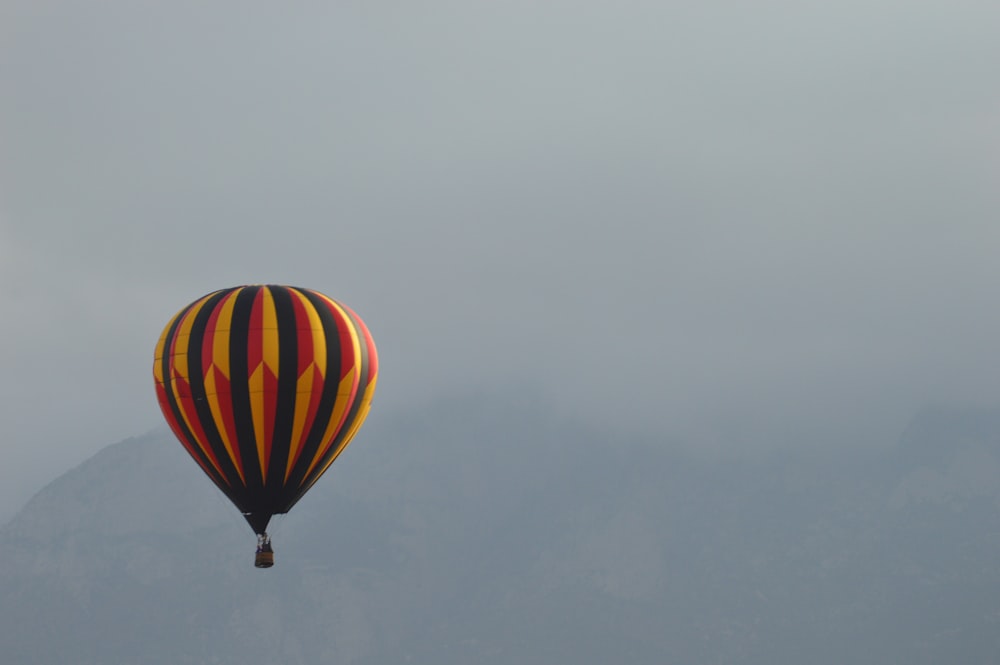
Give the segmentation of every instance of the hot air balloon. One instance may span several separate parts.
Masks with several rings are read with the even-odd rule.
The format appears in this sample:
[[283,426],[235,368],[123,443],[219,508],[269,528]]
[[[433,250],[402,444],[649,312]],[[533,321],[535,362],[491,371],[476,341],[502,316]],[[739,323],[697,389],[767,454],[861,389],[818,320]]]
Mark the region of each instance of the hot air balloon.
[[288,512],[326,471],[354,437],[369,412],[378,373],[377,349],[365,324],[350,308],[316,291],[282,285],[248,285],[213,291],[180,310],[167,324],[156,346],[153,372],[160,409],[173,432],[201,469],[242,513],[258,538],[255,566],[263,568],[273,566],[273,551],[267,529],[271,516]]

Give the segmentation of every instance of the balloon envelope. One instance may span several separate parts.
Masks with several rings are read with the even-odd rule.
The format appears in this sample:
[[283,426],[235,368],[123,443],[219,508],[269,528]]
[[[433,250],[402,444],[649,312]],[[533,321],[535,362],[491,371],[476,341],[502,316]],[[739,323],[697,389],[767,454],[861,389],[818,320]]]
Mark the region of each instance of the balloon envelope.
[[327,469],[350,442],[368,414],[377,379],[378,365],[376,348],[367,327],[352,310],[322,294],[308,289],[275,285],[247,285],[215,291],[182,308],[167,324],[156,347],[153,371],[160,408],[175,435],[206,474],[242,512],[256,533],[263,534],[272,515],[287,512]]

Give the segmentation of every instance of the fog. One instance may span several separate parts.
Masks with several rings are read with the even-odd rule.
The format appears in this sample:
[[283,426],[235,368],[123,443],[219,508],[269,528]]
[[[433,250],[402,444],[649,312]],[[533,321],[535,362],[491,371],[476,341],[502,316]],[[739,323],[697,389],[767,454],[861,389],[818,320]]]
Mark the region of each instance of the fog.
[[8,516],[39,487],[110,442],[158,425],[150,368],[154,341],[173,312],[208,291],[241,283],[278,282],[316,288],[351,305],[370,324],[383,360],[374,417],[449,393],[499,384],[540,397],[553,412],[601,427],[714,454],[794,447],[888,445],[925,403],[995,405],[1000,399],[996,362],[1000,151],[1000,93],[994,84],[1000,9],[979,2],[641,2],[215,3],[171,2],[41,3],[13,0],[0,7],[0,364],[0,433],[6,456],[0,471],[0,502]]

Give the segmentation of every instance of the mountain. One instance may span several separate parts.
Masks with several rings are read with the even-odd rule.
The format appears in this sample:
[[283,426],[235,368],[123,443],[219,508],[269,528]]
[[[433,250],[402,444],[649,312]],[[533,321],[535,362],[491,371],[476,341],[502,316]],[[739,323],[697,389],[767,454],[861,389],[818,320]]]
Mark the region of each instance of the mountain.
[[471,393],[393,417],[376,412],[352,446],[292,512],[272,525],[277,565],[268,571],[252,568],[254,537],[245,523],[166,431],[159,430],[111,446],[47,486],[0,532],[0,642],[7,663],[125,665],[356,663],[464,664],[469,663],[730,663],[734,664],[997,663],[1000,650],[1000,411],[929,409],[916,416],[897,446],[878,452],[779,453],[709,461],[656,443],[620,439],[556,419],[530,399]]

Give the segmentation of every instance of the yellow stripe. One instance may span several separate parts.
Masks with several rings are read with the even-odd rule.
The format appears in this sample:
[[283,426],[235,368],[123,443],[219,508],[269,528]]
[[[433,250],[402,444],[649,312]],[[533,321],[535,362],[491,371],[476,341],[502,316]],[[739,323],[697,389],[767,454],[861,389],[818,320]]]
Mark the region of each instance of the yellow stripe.
[[210,409],[218,432],[223,442],[225,448],[244,485],[246,481],[241,465],[237,463],[237,459],[232,442],[229,437],[224,415],[222,411],[219,396],[219,390],[215,380],[216,369],[227,379],[229,379],[229,359],[230,337],[232,314],[237,290],[227,295],[222,304],[216,322],[212,352],[212,364],[205,371],[205,385]]
[[254,426],[258,459],[262,477],[266,479],[268,463],[265,447],[265,409],[266,399],[264,393],[264,366],[266,366],[277,376],[279,364],[277,316],[270,288],[263,288],[261,305],[262,309],[261,354],[263,363],[252,371],[249,379],[252,418]]
[[[181,376],[185,381],[189,381],[189,367],[188,360],[190,333],[197,314],[204,305],[207,296],[189,309],[178,327],[175,335],[174,352],[171,358],[171,363],[175,372]],[[173,381],[177,380],[172,376]]]
[[301,446],[301,440],[312,397],[312,390],[315,374],[317,370],[315,364],[311,364],[298,379],[297,384],[293,428],[286,467],[285,481],[287,481],[296,456]]
[[308,317],[312,339],[313,351],[313,361],[321,377],[325,378],[327,363],[327,355],[328,351],[325,338],[323,324],[318,312],[311,302],[297,292],[292,291],[300,300]]
[[353,367],[339,384],[334,411],[329,420],[320,445],[303,478],[307,478],[319,462],[321,458],[328,450],[325,446],[334,436],[346,409],[351,402],[350,397],[358,368]]
[[156,345],[154,353],[154,379],[162,386],[165,382],[162,369],[162,361],[165,353],[167,336],[176,319],[180,316],[181,312],[176,312],[171,318],[163,330]]
[[216,334],[213,341],[213,352],[212,356],[214,365],[218,368],[227,379],[231,377],[230,364],[230,343],[232,324],[232,318],[237,294],[244,289],[240,288],[235,290],[225,297],[220,309],[216,327]]
[[373,377],[372,381],[365,390],[362,400],[355,418],[345,439],[341,447],[341,451],[347,446],[356,434],[366,419],[369,413],[375,389],[376,377]]

